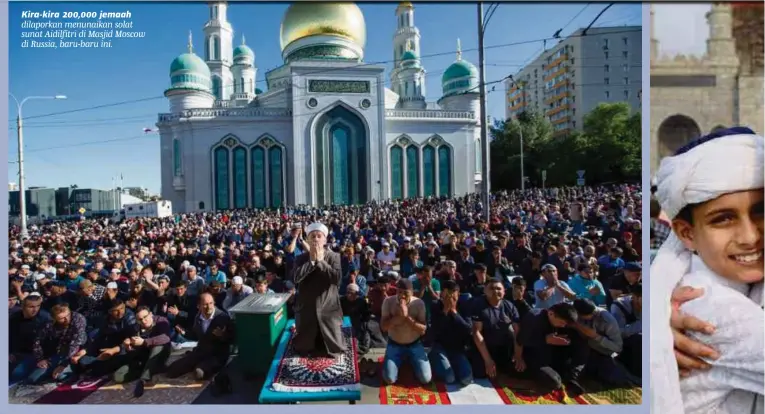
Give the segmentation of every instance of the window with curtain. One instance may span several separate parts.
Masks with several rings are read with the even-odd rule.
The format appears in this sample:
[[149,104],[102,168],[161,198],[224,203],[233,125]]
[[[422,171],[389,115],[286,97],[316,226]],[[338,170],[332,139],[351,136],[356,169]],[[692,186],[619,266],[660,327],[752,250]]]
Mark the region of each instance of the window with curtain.
[[419,160],[418,147],[411,145],[406,149],[407,179],[407,198],[415,198],[419,196]]
[[451,152],[449,146],[443,145],[438,148],[438,163],[439,185],[439,196],[450,196],[451,184]]
[[434,147],[428,145],[423,150],[423,170],[424,192],[424,196],[426,197],[435,195],[436,191],[435,184],[436,152]]
[[275,146],[269,149],[270,195],[271,208],[278,208],[282,206],[283,198],[283,176],[282,161],[283,151],[281,147]]
[[234,208],[240,209],[247,208],[248,204],[247,195],[247,174],[246,149],[243,147],[236,147],[233,152],[234,205]]
[[350,203],[349,185],[350,179],[348,167],[351,159],[349,155],[349,134],[343,127],[335,127],[332,131],[332,149],[331,160],[333,177],[332,175],[332,203],[342,205]]
[[214,151],[215,165],[215,191],[216,209],[221,210],[230,209],[229,196],[229,165],[228,150],[223,147],[219,147]]
[[391,187],[391,197],[394,199],[399,199],[403,198],[403,155],[403,149],[399,146],[396,145],[390,148],[390,165]]
[[251,151],[251,164],[252,184],[253,206],[254,208],[263,209],[267,207],[266,198],[266,165],[265,148],[256,145]]
[[174,176],[182,176],[181,151],[181,145],[179,139],[173,139],[173,158],[174,172]]

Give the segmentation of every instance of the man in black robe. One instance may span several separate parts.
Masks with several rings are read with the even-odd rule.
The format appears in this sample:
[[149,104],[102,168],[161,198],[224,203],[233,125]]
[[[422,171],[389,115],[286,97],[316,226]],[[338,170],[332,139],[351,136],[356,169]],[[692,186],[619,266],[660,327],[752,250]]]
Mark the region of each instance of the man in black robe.
[[309,251],[296,258],[291,279],[296,284],[297,292],[295,303],[295,324],[296,330],[293,345],[298,353],[311,356],[332,355],[336,356],[342,354],[346,347],[341,328],[343,315],[340,301],[339,288],[341,280],[341,259],[340,255],[325,248],[329,228],[318,222],[307,227]]

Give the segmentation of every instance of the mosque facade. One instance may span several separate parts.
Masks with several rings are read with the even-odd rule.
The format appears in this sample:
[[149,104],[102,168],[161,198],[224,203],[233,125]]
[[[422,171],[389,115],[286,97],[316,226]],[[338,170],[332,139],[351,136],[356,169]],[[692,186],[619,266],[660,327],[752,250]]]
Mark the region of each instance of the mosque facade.
[[425,70],[421,60],[420,33],[414,22],[414,6],[406,1],[395,8],[397,27],[392,40],[394,67],[387,75],[385,65],[364,63],[366,30],[363,12],[353,3],[293,3],[282,18],[280,36],[283,65],[265,73],[265,87],[260,89],[254,51],[243,42],[235,48],[233,27],[227,20],[228,4],[219,2],[209,4],[209,20],[203,25],[204,41],[203,57],[195,54],[190,33],[188,51],[173,60],[170,70],[171,86],[165,91],[170,112],[159,114],[157,125],[160,135],[162,196],[180,212],[211,211],[244,208],[277,208],[287,205],[339,205],[362,204],[368,201],[428,196],[458,196],[476,191],[481,181],[480,151],[479,76],[476,67],[462,58],[458,39],[456,59],[443,73],[438,101],[426,101]]
[[[661,55],[659,43],[651,32],[650,107],[651,171],[655,172],[662,158],[672,154],[690,140],[718,129],[734,126],[746,126],[761,134],[765,132],[763,113],[763,23],[762,4],[746,3],[713,3],[707,17],[709,31],[706,54],[702,57]],[[651,27],[653,27],[653,10],[651,10]]]

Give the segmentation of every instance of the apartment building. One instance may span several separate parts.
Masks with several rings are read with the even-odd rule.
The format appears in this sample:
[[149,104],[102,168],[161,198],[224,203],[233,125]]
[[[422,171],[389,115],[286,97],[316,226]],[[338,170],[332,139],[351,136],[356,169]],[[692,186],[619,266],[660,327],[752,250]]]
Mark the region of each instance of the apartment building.
[[525,110],[541,112],[551,121],[556,134],[562,135],[572,131],[581,129],[583,116],[600,104],[606,102],[627,102],[636,111],[640,111],[640,96],[642,80],[642,26],[620,26],[592,28],[582,35],[583,29],[578,30],[538,56],[534,60],[505,82],[506,96],[506,119],[512,119]]

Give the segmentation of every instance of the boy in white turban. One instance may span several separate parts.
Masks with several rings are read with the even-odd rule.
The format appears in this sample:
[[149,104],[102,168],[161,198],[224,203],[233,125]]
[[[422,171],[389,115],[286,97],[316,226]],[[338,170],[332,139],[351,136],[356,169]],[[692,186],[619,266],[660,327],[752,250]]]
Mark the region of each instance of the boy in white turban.
[[313,356],[338,355],[342,354],[346,347],[341,328],[343,316],[340,300],[339,289],[341,281],[341,259],[339,254],[326,248],[328,229],[324,224],[316,222],[306,228],[309,251],[296,258],[292,271],[293,275],[291,279],[296,285],[297,295],[295,301],[295,325],[296,331],[293,343],[296,351],[301,354]]
[[[672,232],[657,253],[650,270],[651,305],[651,413],[666,414],[704,413],[727,414],[750,413],[762,410],[765,368],[765,314],[762,309],[763,253],[763,185],[765,180],[763,166],[763,138],[746,128],[732,128],[702,138],[679,150],[675,156],[664,159],[657,174],[657,198],[672,223]],[[710,335],[692,334],[695,339],[718,351],[720,356],[717,360],[705,359],[708,368],[680,380],[673,348],[673,338],[670,328],[670,295],[678,285],[704,289],[701,296],[680,306],[680,311],[711,323],[717,329]]]

